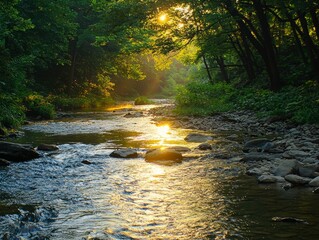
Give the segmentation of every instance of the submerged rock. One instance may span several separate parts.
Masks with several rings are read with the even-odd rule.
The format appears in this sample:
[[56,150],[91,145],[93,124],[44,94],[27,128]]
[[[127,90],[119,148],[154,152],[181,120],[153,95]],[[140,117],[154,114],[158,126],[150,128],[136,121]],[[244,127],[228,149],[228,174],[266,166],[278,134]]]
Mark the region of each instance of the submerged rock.
[[190,142],[206,142],[208,140],[212,140],[212,137],[207,135],[196,133],[192,133],[188,134],[185,138],[185,141]]
[[146,153],[145,157],[145,161],[148,162],[155,162],[162,161],[160,162],[170,161],[176,163],[181,163],[183,159],[182,155],[181,153],[174,150],[167,148],[163,148],[165,149],[158,149],[152,150]]
[[128,149],[120,149],[113,151],[110,155],[111,157],[118,158],[137,158],[138,156],[138,154],[136,150],[134,149],[126,148]]
[[60,149],[55,145],[51,144],[50,144],[40,144],[37,148],[37,150],[46,151],[55,151]]
[[198,148],[198,149],[203,150],[212,150],[212,145],[208,143],[203,143],[199,145]]
[[294,223],[300,223],[307,224],[309,223],[304,220],[291,217],[273,217],[272,220],[274,222],[279,222]]
[[31,160],[40,157],[40,154],[35,151],[31,146],[27,145],[0,141],[0,158],[2,158],[9,161],[16,162],[21,162]]

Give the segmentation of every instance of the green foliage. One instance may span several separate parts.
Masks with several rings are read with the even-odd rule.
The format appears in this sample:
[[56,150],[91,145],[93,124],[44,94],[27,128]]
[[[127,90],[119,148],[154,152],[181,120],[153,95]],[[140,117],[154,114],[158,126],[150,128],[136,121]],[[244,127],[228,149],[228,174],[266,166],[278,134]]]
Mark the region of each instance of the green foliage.
[[26,107],[26,112],[27,116],[32,117],[40,117],[43,119],[50,119],[54,118],[55,114],[55,109],[53,105],[46,99],[42,96],[38,94],[32,94],[25,97],[23,102],[25,107]]
[[237,107],[252,110],[258,112],[259,116],[263,117],[276,116],[283,116],[290,117],[293,122],[300,123],[319,123],[319,89],[318,84],[314,81],[310,81],[299,87],[289,87],[285,88],[279,92],[275,93],[268,90],[260,90],[249,88],[237,91],[233,96],[232,101],[236,102]]
[[152,102],[152,101],[148,99],[148,98],[144,96],[139,96],[141,97],[137,97],[134,101],[134,104],[137,105],[144,105],[151,104]]
[[24,109],[20,102],[15,98],[11,97],[12,96],[1,95],[0,98],[0,113],[1,111],[0,118],[0,130],[15,128],[21,125],[25,119]]
[[228,111],[232,109],[233,105],[229,100],[234,90],[232,86],[224,83],[218,83],[213,85],[208,82],[197,82],[193,81],[188,84],[185,87],[181,86],[176,97],[177,108],[177,112],[181,114],[202,115],[207,115],[219,112],[223,112]]
[[114,103],[113,99],[110,97],[101,97],[95,96],[91,95],[93,96],[80,97],[76,97],[72,98],[63,96],[50,96],[50,101],[57,109],[62,110],[73,110],[89,108],[91,107],[96,108],[100,108],[111,105],[113,103]]
[[289,118],[292,121],[299,124],[308,123],[319,123],[319,85],[314,81],[310,81],[299,87],[287,87],[278,92],[273,92],[269,90],[253,88],[247,88],[237,89],[227,84],[219,83],[213,85],[209,83],[197,82],[192,82],[184,87],[180,88],[179,93],[176,98],[177,110],[178,114],[195,115],[205,115],[232,110],[244,109],[256,112],[259,117],[266,118],[273,116],[281,116]]

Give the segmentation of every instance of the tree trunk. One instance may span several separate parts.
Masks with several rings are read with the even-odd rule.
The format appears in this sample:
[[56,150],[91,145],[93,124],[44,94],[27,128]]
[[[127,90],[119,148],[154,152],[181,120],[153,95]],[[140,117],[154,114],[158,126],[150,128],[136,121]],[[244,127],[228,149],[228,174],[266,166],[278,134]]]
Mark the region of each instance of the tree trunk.
[[300,22],[302,29],[302,36],[305,44],[308,51],[312,67],[313,72],[318,82],[319,80],[319,67],[318,69],[319,63],[319,53],[318,48],[313,41],[310,36],[309,32],[308,25],[307,21],[305,17],[305,13],[300,12],[302,11],[297,11],[297,12]]
[[[233,47],[237,53],[244,67],[247,74],[248,80],[246,83],[252,83],[254,80],[256,76],[255,73],[252,59],[250,50],[247,42],[245,38],[245,42],[243,42],[244,47],[243,48],[237,36],[235,41],[230,35],[229,37]],[[245,47],[245,43],[248,45],[246,46]],[[247,49],[246,47],[247,47],[249,48]]]
[[213,84],[214,83],[211,75],[208,63],[206,59],[205,55],[202,56],[206,71],[207,71],[208,78],[211,83]]
[[263,42],[262,41],[263,48],[261,52],[261,54],[265,63],[267,72],[269,76],[270,80],[270,86],[271,90],[276,91],[280,90],[282,86],[282,82],[281,81],[277,62],[277,58],[274,47],[273,42],[272,33],[271,35],[270,27],[266,14],[264,10],[264,7],[260,0],[254,0],[253,3],[254,8],[260,25]]
[[76,41],[75,39],[70,41],[71,63],[70,68],[69,79],[67,85],[67,92],[70,96],[72,93],[72,86],[74,82],[76,61],[77,57],[77,39]]
[[266,69],[270,82],[270,89],[274,91],[278,91],[282,87],[282,83],[280,77],[276,56],[275,50],[273,44],[273,40],[271,35],[270,28],[267,17],[260,0],[253,0],[253,5],[255,9],[260,26],[261,30],[261,35],[257,32],[256,28],[250,27],[253,25],[250,20],[246,18],[234,7],[233,3],[229,0],[225,0],[225,5],[230,14],[235,18],[238,25],[242,33],[251,43],[256,49],[261,56],[265,64]]
[[220,69],[221,75],[223,80],[227,83],[229,83],[229,79],[225,64],[224,59],[222,56],[219,56],[215,58],[216,61]]

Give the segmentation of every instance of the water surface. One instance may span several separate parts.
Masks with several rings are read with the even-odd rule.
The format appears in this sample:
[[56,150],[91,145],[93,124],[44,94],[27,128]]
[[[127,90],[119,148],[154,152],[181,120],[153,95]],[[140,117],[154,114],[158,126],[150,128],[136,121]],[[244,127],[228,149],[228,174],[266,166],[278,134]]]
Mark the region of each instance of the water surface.
[[[182,129],[174,129],[155,125],[149,116],[130,118],[123,117],[129,110],[75,112],[60,120],[33,123],[22,128],[24,136],[16,141],[37,145],[41,143],[51,143],[58,144],[60,150],[53,153],[42,152],[42,157],[29,162],[12,164],[6,168],[0,168],[0,235],[10,239],[86,239],[97,235],[102,239],[316,239],[319,235],[319,208],[316,207],[319,200],[319,196],[312,193],[310,189],[295,188],[285,191],[278,186],[256,184],[256,178],[245,176],[245,165],[236,161],[217,159],[187,159],[181,164],[166,166],[147,163],[142,158],[132,159],[119,159],[108,157],[114,149],[122,147],[133,147],[138,149],[141,154],[148,148],[177,145],[193,148],[198,144],[187,144],[183,139],[192,130]],[[306,220],[310,224],[299,224],[272,222],[271,217],[294,217]],[[83,160],[91,161],[90,165],[82,164]],[[139,111],[146,110],[140,107]]]

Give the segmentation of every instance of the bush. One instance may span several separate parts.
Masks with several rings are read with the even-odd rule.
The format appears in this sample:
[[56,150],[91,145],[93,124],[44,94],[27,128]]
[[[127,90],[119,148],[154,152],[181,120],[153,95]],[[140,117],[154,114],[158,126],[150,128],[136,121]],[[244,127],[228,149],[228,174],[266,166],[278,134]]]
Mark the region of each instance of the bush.
[[177,109],[177,113],[189,115],[207,115],[215,113],[238,109],[249,110],[256,112],[257,116],[265,118],[273,116],[281,116],[289,118],[294,122],[299,124],[308,123],[319,123],[319,85],[314,81],[309,81],[303,85],[298,87],[287,87],[278,92],[273,92],[269,90],[254,88],[247,88],[237,89],[228,84],[222,83],[212,84],[208,82],[192,82],[180,88],[176,97]]
[[63,110],[73,110],[89,108],[99,108],[110,105],[114,102],[112,98],[110,97],[98,97],[94,96],[80,97],[76,97],[72,98],[63,96],[52,96],[49,98],[51,103],[58,109]]
[[23,102],[26,108],[26,112],[27,116],[32,117],[39,117],[39,116],[44,119],[50,119],[54,118],[55,114],[55,110],[54,106],[50,103],[42,96],[38,94],[32,94],[25,97]]
[[134,101],[134,104],[137,105],[145,105],[150,104],[153,102],[151,101],[146,97],[144,96],[139,96],[141,97],[137,97]]
[[3,95],[1,96],[0,97],[0,113],[1,111],[0,118],[0,131],[3,135],[4,134],[6,133],[7,129],[17,128],[18,127],[24,122],[25,118],[24,109],[19,100],[15,98]]
[[178,93],[176,97],[177,109],[176,111],[180,114],[193,115],[206,115],[215,113],[228,111],[233,109],[233,105],[229,100],[229,99],[234,91],[233,87],[231,85],[223,83],[217,83],[213,85],[208,82],[197,82],[193,81],[185,86],[179,87]]

